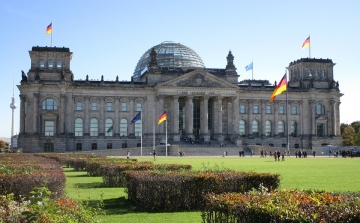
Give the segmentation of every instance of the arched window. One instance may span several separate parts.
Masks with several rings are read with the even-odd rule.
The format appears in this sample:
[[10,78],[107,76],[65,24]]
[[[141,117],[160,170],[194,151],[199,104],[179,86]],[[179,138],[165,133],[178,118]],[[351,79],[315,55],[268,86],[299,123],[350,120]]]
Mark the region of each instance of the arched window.
[[58,70],[59,69],[62,67],[62,61],[61,60],[57,60],[56,66]]
[[105,136],[113,136],[113,123],[112,119],[106,119],[105,124],[105,129],[106,131]]
[[42,109],[45,110],[57,110],[57,103],[54,99],[48,98],[49,99],[45,99],[42,104]]
[[96,118],[92,118],[90,121],[90,136],[98,136],[98,120]]
[[44,61],[45,60],[41,59],[39,61],[39,67],[40,69],[44,69],[45,63],[44,65]]
[[239,135],[242,136],[246,136],[246,124],[244,120],[240,120],[239,123]]
[[48,68],[51,69],[53,68],[53,61],[54,60],[50,59],[48,61]]
[[296,137],[297,135],[297,122],[296,121],[292,121],[291,124],[290,132],[291,136]]
[[282,121],[278,121],[278,134],[280,137],[284,137],[284,128],[285,130],[284,126],[284,122]]
[[316,115],[320,115],[325,114],[325,107],[324,106],[320,104],[316,104],[315,109]]
[[272,136],[271,127],[271,122],[267,120],[265,123],[265,134],[267,137],[271,137]]
[[83,120],[81,118],[77,118],[75,121],[75,136],[83,136]]
[[128,127],[127,120],[125,119],[121,119],[120,124],[120,136],[127,136],[128,134]]
[[258,128],[259,130],[258,125],[259,125],[258,122],[259,121],[253,120],[252,125],[252,133],[254,137],[258,137],[259,135],[259,131]]

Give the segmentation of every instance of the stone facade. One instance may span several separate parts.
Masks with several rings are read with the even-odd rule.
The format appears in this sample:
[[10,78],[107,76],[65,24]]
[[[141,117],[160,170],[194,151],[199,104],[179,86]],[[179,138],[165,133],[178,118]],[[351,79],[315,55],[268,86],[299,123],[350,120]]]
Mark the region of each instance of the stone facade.
[[[137,81],[112,81],[104,81],[103,75],[100,81],[88,80],[74,80],[74,75],[70,69],[72,54],[68,48],[44,47],[33,47],[30,53],[31,67],[18,86],[20,93],[20,131],[17,145],[25,152],[42,152],[46,151],[63,152],[68,151],[135,147],[139,145],[142,137],[143,146],[152,146],[155,138],[155,143],[165,142],[165,136],[174,143],[179,142],[182,135],[203,140],[230,140],[238,145],[259,145],[282,146],[287,142],[286,131],[288,129],[290,148],[306,148],[330,144],[339,146],[343,143],[340,134],[340,96],[339,85],[334,79],[333,69],[334,63],[328,59],[312,59],[304,58],[290,63],[288,67],[288,105],[286,106],[285,93],[278,95],[274,102],[268,101],[276,86],[265,80],[245,80],[238,82],[239,77],[233,62],[234,58],[230,51],[225,69],[194,68],[175,68],[159,67],[153,54],[148,68]],[[158,126],[157,121],[163,111],[167,111],[167,121]],[[130,124],[141,109],[142,125],[140,121]],[[286,123],[286,110],[289,115]]]

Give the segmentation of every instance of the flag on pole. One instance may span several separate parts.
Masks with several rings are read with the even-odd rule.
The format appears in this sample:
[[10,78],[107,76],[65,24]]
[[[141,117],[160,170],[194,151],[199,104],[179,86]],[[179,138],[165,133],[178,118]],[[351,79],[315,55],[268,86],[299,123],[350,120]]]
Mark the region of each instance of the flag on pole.
[[110,127],[109,128],[107,131],[108,134],[110,132],[113,131],[113,125]]
[[304,42],[302,46],[302,50],[303,49],[310,46],[310,35]]
[[165,111],[160,117],[158,120],[158,124],[160,124],[164,121],[167,120],[167,115]]
[[274,90],[271,96],[270,101],[271,102],[273,102],[276,96],[281,94],[283,92],[287,90],[287,81],[286,72],[283,77],[279,83]]
[[46,34],[51,34],[52,32],[52,23],[49,23],[51,24],[47,26],[46,30]]
[[136,121],[141,120],[141,111],[139,111],[139,112],[132,120],[130,124],[130,125],[135,123]]
[[246,71],[251,70],[253,70],[253,62],[250,63],[250,64],[245,67]]

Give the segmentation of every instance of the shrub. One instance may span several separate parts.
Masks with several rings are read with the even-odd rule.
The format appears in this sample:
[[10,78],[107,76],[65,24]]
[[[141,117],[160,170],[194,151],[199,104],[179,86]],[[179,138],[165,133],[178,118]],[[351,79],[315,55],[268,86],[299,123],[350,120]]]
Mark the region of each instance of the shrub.
[[218,194],[212,193],[205,195],[206,205],[202,211],[202,218],[204,223],[216,223],[220,222],[233,223],[280,222],[295,223],[301,223],[314,222],[325,223],[338,222],[342,223],[349,222],[360,222],[360,203],[359,194],[346,194],[342,195],[320,191],[284,190],[280,191],[276,190],[269,192],[263,188],[259,191],[254,190],[244,193],[230,193]]
[[[137,171],[125,171],[127,184],[125,190],[128,194],[128,199],[136,205],[147,209],[162,210],[198,209],[204,205],[202,195],[212,192],[216,193],[233,192],[242,192],[252,190],[250,186],[255,185],[256,179],[258,182],[256,188],[262,183],[269,189],[276,189],[279,185],[279,175],[247,173],[231,171],[204,172],[182,171],[178,172],[172,171],[163,172]],[[251,183],[245,181],[250,179]]]

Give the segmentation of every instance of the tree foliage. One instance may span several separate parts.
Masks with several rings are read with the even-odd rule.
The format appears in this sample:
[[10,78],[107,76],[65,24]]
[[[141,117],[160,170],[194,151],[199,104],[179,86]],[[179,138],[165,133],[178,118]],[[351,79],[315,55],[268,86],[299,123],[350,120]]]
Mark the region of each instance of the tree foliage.
[[0,140],[0,148],[5,148],[6,147],[6,143],[2,140]]
[[353,127],[352,126],[348,126],[344,128],[344,132],[342,133],[343,143],[344,146],[350,146],[354,144],[352,144],[353,138],[354,134],[355,136],[355,131]]

